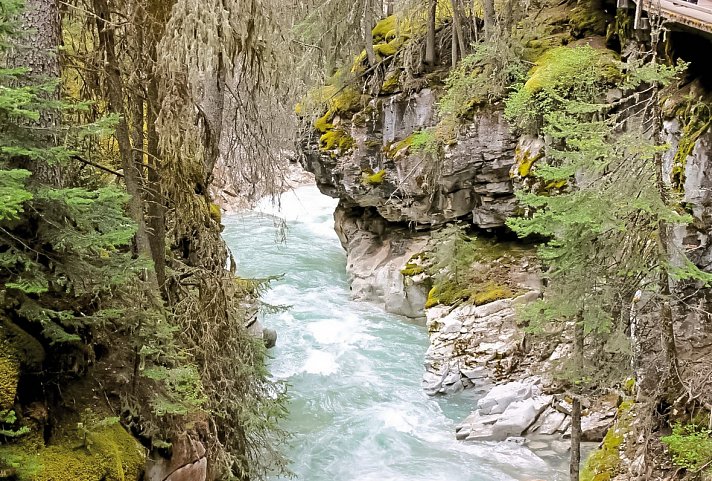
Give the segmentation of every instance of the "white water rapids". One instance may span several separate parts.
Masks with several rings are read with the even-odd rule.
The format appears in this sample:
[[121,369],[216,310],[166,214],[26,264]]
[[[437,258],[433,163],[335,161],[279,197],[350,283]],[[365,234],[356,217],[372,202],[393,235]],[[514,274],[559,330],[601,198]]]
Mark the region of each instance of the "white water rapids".
[[[470,412],[475,400],[467,393],[452,397],[432,398],[425,395],[420,385],[428,334],[424,326],[386,313],[375,305],[351,301],[345,269],[345,255],[333,230],[333,212],[337,201],[320,194],[315,187],[310,186],[282,195],[280,212],[267,201],[258,207],[261,212],[226,216],[224,236],[237,259],[239,272],[244,278],[285,274],[264,297],[269,304],[293,306],[288,311],[264,316],[263,324],[278,331],[277,347],[271,350],[270,370],[276,378],[287,380],[290,385],[290,414],[283,424],[294,436],[287,454],[293,461],[291,467],[300,481],[496,481],[565,480],[560,466],[550,466],[526,448],[510,443],[463,443],[455,440],[454,426]],[[273,214],[285,219],[288,226],[286,242],[276,242],[277,234]]]

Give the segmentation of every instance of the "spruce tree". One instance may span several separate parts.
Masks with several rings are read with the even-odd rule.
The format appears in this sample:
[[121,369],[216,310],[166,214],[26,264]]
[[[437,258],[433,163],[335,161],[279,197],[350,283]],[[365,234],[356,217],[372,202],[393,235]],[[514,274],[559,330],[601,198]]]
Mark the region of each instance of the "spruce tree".
[[[649,89],[651,83],[667,84],[680,69],[653,64],[625,67],[606,52],[588,47],[560,47],[546,54],[525,84],[520,85],[507,101],[507,116],[521,129],[538,130],[546,140],[544,158],[535,164],[529,190],[517,193],[528,215],[508,220],[508,225],[521,236],[541,236],[549,240],[540,247],[540,256],[545,266],[546,287],[543,298],[526,309],[523,313],[531,331],[556,332],[574,343],[573,356],[558,374],[568,381],[577,411],[573,417],[580,422],[580,395],[590,388],[611,386],[625,378],[631,361],[629,308],[637,291],[644,291],[658,299],[663,307],[669,302],[669,292],[658,281],[676,274],[670,263],[668,247],[662,239],[668,226],[683,224],[689,220],[677,207],[665,188],[661,189],[656,161],[661,148],[647,131],[646,117],[659,100]],[[578,480],[580,426],[573,426],[571,480]],[[618,101],[608,102],[602,92],[616,84],[632,95]],[[704,274],[687,269],[687,274],[702,279]],[[643,90],[642,101],[636,102],[635,90]]]

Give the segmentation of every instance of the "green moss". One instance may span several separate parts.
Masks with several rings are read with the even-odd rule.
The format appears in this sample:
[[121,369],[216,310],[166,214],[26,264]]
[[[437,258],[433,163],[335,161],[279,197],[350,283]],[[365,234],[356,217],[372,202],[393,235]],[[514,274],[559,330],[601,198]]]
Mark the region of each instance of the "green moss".
[[396,92],[400,89],[400,85],[399,81],[400,77],[400,71],[396,71],[391,73],[384,81],[381,87],[381,93],[391,94]]
[[345,87],[337,92],[328,100],[329,110],[335,113],[345,114],[357,110],[361,104],[361,95],[354,89],[350,87]]
[[600,0],[583,0],[578,2],[571,12],[569,24],[571,28],[573,35],[580,38],[589,35],[605,35],[610,18]]
[[630,412],[634,404],[633,400],[627,400],[622,402],[618,409],[618,413],[616,423],[609,429],[604,438],[599,449],[593,452],[586,461],[581,472],[581,481],[609,481],[616,475],[620,462],[620,449],[623,443],[625,434],[631,427]]
[[428,262],[428,254],[425,252],[420,252],[411,256],[402,270],[400,271],[403,276],[415,276],[420,274],[426,272],[426,266]]
[[15,468],[18,481],[131,481],[138,480],[145,463],[145,454],[143,449],[135,439],[117,423],[88,434],[89,447],[83,446],[82,440],[77,436],[63,435],[47,447],[33,448],[25,444],[17,444],[0,446],[0,457],[8,467]]
[[367,59],[367,53],[365,49],[355,56],[352,63],[351,72],[357,74],[365,72],[366,68],[365,67],[365,63]]
[[478,306],[499,300],[515,297],[513,291],[506,285],[491,281],[480,284],[471,285],[466,283],[460,284],[450,281],[441,284],[436,284],[429,292],[425,307],[429,308],[439,304],[442,305],[456,305],[465,301]]
[[209,207],[210,216],[216,223],[221,224],[222,212],[220,206],[214,203],[211,203]]
[[399,49],[403,44],[404,40],[403,37],[398,37],[386,43],[377,44],[373,46],[375,54],[383,58],[392,56],[396,54]]
[[384,152],[387,158],[391,159],[395,157],[398,153],[411,146],[415,137],[414,133],[401,140],[397,142],[393,143],[389,145],[384,148]]
[[[17,384],[19,379],[19,362],[6,352],[0,353],[0,410],[4,410],[9,409],[13,406],[17,388]],[[3,347],[3,351],[6,349]]]
[[394,14],[379,21],[372,30],[372,34],[374,42],[378,42],[390,40],[396,36],[399,23],[398,18]]
[[703,102],[695,103],[689,101],[687,107],[682,115],[683,121],[687,120],[682,131],[681,137],[678,143],[678,147],[673,158],[672,175],[672,184],[676,190],[680,191],[684,190],[686,164],[688,157],[690,157],[698,139],[709,129],[712,124],[712,113],[709,107]]
[[602,79],[612,82],[620,78],[620,71],[618,70],[617,59],[614,52],[606,49],[598,49],[587,46],[580,46],[575,48],[565,47],[557,47],[546,52],[536,61],[536,66],[531,69],[528,79],[523,88],[531,94],[547,88],[556,88],[565,89],[572,84],[583,74],[594,73]]
[[415,276],[421,274],[426,271],[424,267],[416,264],[409,263],[400,271],[403,276],[410,277]]
[[516,171],[519,177],[524,178],[528,177],[535,162],[539,160],[543,157],[543,151],[535,155],[531,155],[529,150],[522,152],[518,146],[515,152],[515,158],[517,162],[517,169]]
[[377,172],[362,172],[362,184],[367,185],[378,185],[383,183],[385,178],[386,173],[385,168]]
[[333,117],[333,113],[330,109],[322,116],[317,119],[314,123],[314,128],[319,132],[323,134],[330,130],[334,128],[333,124],[328,121]]
[[513,291],[507,286],[499,285],[495,283],[489,283],[480,289],[475,289],[472,294],[472,298],[475,305],[482,305],[499,300],[513,297]]
[[16,352],[14,347],[5,335],[5,327],[0,324],[0,411],[10,410],[13,407],[20,375],[20,364],[16,356]]
[[626,44],[633,34],[633,19],[626,9],[618,9],[615,17],[615,21],[608,25],[606,33],[606,41],[610,43],[616,37],[621,46]]
[[343,129],[339,128],[335,128],[324,133],[320,138],[320,149],[323,151],[338,151],[341,153],[348,151],[354,146],[354,139]]

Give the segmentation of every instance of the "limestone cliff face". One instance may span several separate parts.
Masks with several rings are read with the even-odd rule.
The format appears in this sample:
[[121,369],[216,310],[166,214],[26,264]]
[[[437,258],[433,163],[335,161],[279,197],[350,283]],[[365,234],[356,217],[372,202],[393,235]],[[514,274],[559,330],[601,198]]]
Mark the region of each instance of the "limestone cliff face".
[[365,108],[351,116],[342,116],[334,121],[338,128],[347,130],[353,140],[353,148],[340,154],[322,149],[316,136],[303,141],[303,166],[314,175],[321,192],[341,200],[335,218],[337,231],[348,254],[347,266],[354,298],[380,303],[386,311],[410,317],[424,317],[424,307],[429,285],[422,276],[402,276],[401,271],[411,256],[423,250],[429,236],[428,231],[450,221],[463,219],[483,229],[500,228],[516,208],[513,183],[510,173],[516,161],[517,140],[498,108],[488,107],[475,112],[471,122],[460,127],[439,161],[434,161],[428,153],[415,149],[413,138],[421,131],[436,124],[438,91],[429,87],[414,93],[401,93],[371,99]]
[[514,209],[513,187],[509,172],[515,163],[515,150],[517,141],[499,109],[488,107],[476,112],[471,122],[459,128],[453,141],[445,148],[444,159],[434,162],[426,152],[418,152],[413,146],[413,136],[422,129],[435,126],[438,92],[429,87],[415,93],[392,95],[371,100],[366,108],[349,119],[338,119],[342,126],[347,129],[354,140],[354,148],[343,156],[323,151],[314,138],[304,144],[304,167],[315,174],[318,186],[325,194],[342,199],[346,207],[372,208],[389,223],[408,223],[418,230],[457,219],[468,218],[477,226],[483,228],[501,227]]

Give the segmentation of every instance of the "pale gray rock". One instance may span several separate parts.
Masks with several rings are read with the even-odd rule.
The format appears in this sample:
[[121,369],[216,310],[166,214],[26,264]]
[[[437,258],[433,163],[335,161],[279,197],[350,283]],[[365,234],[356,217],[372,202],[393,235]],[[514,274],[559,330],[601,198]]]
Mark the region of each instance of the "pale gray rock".
[[493,426],[492,434],[495,440],[499,440],[504,439],[510,436],[521,436],[536,420],[541,413],[551,404],[552,396],[538,396],[536,397],[514,402],[509,405],[502,415]]
[[548,435],[552,435],[557,432],[564,422],[567,416],[564,414],[550,407],[541,417],[539,426],[536,430],[537,434]]
[[534,395],[537,388],[530,383],[515,381],[493,387],[487,395],[478,401],[478,408],[482,414],[493,414],[504,413],[511,403],[518,401],[523,401],[529,399]]

